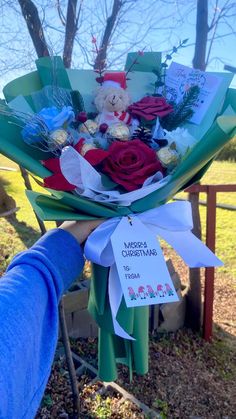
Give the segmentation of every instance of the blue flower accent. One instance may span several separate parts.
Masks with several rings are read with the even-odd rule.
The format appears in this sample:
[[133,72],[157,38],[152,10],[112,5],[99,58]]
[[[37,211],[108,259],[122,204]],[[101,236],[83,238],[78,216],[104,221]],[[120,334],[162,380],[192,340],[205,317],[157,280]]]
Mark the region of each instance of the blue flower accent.
[[21,134],[25,142],[30,145],[36,144],[42,141],[42,139],[41,135],[45,132],[46,132],[46,125],[45,127],[43,123],[42,125],[44,126],[39,125],[39,121],[38,123],[34,117],[33,117],[31,121],[25,125],[26,126],[22,129]]
[[71,106],[65,106],[60,110],[54,106],[49,108],[43,108],[39,113],[32,117],[29,123],[26,124],[21,133],[25,142],[29,144],[35,144],[40,142],[44,140],[44,136],[48,135],[51,132],[62,127],[64,124],[68,125],[75,119],[75,115]]
[[55,107],[47,108],[43,108],[38,114],[43,120],[47,126],[47,127],[49,131],[53,131],[56,129],[61,128],[66,122],[66,124],[70,124],[73,120],[75,117],[73,110],[71,106],[64,106],[61,111],[59,110]]

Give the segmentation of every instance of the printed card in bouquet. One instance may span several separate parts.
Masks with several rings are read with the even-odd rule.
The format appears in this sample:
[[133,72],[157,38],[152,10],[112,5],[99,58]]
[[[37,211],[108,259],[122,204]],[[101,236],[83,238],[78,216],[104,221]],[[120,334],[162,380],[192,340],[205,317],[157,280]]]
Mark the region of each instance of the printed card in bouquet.
[[174,101],[178,103],[182,100],[187,91],[193,86],[199,86],[199,94],[196,100],[193,104],[194,113],[188,121],[196,124],[200,124],[217,95],[222,83],[222,78],[218,76],[195,69],[173,62],[172,62],[167,72],[165,83],[166,83],[166,95],[170,101]]
[[123,217],[111,238],[112,247],[123,294],[126,302],[127,307],[132,307],[156,304],[161,304],[169,302],[174,302],[179,300],[173,284],[159,243],[157,237],[136,217]]

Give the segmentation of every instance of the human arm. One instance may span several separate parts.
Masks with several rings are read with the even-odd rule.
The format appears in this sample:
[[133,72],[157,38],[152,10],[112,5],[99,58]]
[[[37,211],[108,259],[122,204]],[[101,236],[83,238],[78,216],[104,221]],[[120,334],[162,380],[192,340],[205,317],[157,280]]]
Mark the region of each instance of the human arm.
[[62,225],[60,229],[56,229],[49,232],[44,236],[30,249],[17,255],[13,260],[6,273],[0,280],[0,414],[0,418],[7,418],[16,419],[25,418],[29,419],[34,417],[44,392],[49,375],[57,341],[58,327],[58,303],[63,293],[79,275],[83,267],[84,261],[81,248],[78,243],[84,241],[92,228],[89,224],[80,223],[70,231],[68,225]]

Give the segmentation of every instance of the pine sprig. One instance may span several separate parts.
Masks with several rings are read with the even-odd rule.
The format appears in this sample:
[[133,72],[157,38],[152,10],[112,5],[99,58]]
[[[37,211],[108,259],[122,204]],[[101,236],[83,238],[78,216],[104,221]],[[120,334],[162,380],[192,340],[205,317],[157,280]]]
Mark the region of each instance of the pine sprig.
[[193,106],[198,97],[200,90],[199,86],[196,85],[189,88],[189,90],[185,93],[181,102],[177,104],[173,103],[172,104],[174,111],[164,117],[160,120],[162,128],[166,129],[166,130],[170,131],[174,130],[192,117],[193,113],[194,113]]

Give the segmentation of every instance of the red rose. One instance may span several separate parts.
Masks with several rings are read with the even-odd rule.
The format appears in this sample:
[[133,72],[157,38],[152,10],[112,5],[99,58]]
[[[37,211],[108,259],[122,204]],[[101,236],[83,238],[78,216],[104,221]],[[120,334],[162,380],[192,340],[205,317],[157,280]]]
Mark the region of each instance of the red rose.
[[132,191],[141,187],[146,179],[160,170],[163,174],[163,169],[156,156],[156,152],[147,146],[140,140],[131,140],[133,141],[121,142],[115,141],[110,147],[108,151],[109,153],[108,157],[104,160],[102,171],[110,176],[111,179],[118,184],[123,186],[128,191]]
[[146,96],[139,101],[134,103],[128,107],[128,111],[130,112],[132,116],[137,117],[141,117],[148,121],[154,120],[158,117],[163,117],[168,114],[172,112],[173,110],[172,106],[165,101],[167,100],[163,97]]

